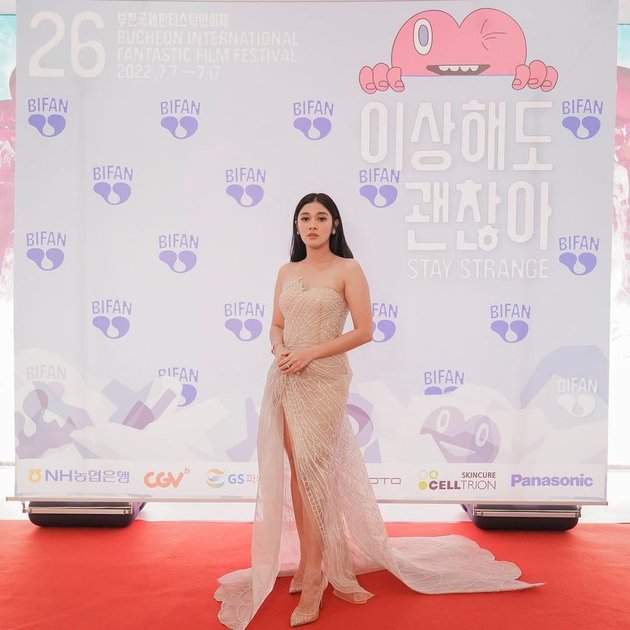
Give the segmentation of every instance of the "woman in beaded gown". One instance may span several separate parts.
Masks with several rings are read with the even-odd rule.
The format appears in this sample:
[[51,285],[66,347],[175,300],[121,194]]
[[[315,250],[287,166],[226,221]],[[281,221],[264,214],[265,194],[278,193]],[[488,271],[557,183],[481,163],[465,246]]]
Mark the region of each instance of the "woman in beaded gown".
[[[272,589],[277,576],[294,575],[288,591],[302,595],[291,617],[291,627],[316,621],[329,583],[335,595],[352,603],[364,603],[374,595],[361,588],[355,575],[387,568],[413,590],[427,594],[494,591],[523,589],[533,585],[518,580],[520,569],[510,562],[496,561],[492,554],[463,536],[389,538],[345,410],[351,374],[345,352],[372,339],[372,327],[369,291],[365,276],[346,243],[338,207],[326,193],[311,193],[300,200],[294,213],[291,261],[279,270],[274,299],[274,312],[270,335],[275,360],[270,369],[261,408],[258,437],[259,483],[253,530],[252,567],[222,576],[214,597],[222,603],[218,619],[230,629],[244,629]],[[348,311],[354,328],[343,334]]]

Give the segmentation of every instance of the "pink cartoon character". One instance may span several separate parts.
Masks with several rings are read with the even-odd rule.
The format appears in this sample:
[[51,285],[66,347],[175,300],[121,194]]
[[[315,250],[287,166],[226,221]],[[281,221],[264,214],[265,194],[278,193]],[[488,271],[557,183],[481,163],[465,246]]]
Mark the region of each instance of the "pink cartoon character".
[[390,89],[399,92],[405,90],[402,76],[451,76],[506,75],[513,77],[512,87],[519,91],[526,86],[546,92],[554,88],[559,77],[555,68],[537,59],[526,64],[527,46],[525,36],[520,26],[511,16],[497,9],[483,8],[471,12],[459,25],[450,14],[437,10],[431,10],[418,13],[405,22],[399,31],[392,46],[391,67],[384,63],[379,63],[373,67],[365,66],[360,70],[359,81],[362,89],[369,94]]

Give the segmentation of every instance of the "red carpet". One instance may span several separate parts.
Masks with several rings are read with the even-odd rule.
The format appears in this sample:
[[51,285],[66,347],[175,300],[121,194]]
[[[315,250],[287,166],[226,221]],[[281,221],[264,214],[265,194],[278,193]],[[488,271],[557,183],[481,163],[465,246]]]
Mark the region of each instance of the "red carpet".
[[[222,628],[215,617],[219,606],[212,597],[218,575],[248,565],[250,525],[242,524],[137,521],[125,529],[42,529],[23,521],[1,521],[0,526],[0,630],[189,630]],[[337,599],[329,589],[319,621],[310,627],[322,630],[407,630],[519,630],[523,629],[548,630],[628,630],[630,626],[630,525],[602,525],[580,524],[570,532],[484,532],[470,523],[388,525],[391,535],[438,535],[456,533],[467,535],[492,551],[497,558],[513,560],[522,568],[524,581],[546,581],[545,587],[516,592],[427,596],[415,594],[384,571],[360,577],[361,583],[377,596],[364,605],[352,605]],[[251,625],[252,630],[287,629],[290,612],[299,600],[288,594],[288,578],[282,578]]]

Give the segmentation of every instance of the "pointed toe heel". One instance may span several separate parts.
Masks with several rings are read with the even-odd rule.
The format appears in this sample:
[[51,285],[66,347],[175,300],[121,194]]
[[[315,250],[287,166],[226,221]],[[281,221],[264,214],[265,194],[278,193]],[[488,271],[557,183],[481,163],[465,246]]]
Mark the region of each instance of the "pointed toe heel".
[[293,627],[301,626],[315,622],[319,618],[320,611],[323,606],[323,595],[328,585],[327,579],[323,578],[322,586],[321,588],[319,602],[314,612],[304,613],[298,612],[297,607],[293,612],[290,621],[290,626]]

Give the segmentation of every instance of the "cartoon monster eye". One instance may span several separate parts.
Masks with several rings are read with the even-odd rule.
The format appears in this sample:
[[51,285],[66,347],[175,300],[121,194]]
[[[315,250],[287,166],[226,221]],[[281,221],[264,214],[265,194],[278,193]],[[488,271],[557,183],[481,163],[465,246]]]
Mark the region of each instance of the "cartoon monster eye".
[[490,428],[488,423],[484,421],[477,429],[475,436],[475,443],[478,448],[480,448],[484,446],[488,439],[490,434]]
[[417,52],[422,55],[426,55],[430,52],[432,45],[432,30],[430,22],[424,18],[417,21],[414,26],[414,45]]
[[436,421],[436,426],[437,430],[441,433],[445,433],[448,427],[450,419],[450,414],[448,409],[444,409],[440,411]]

